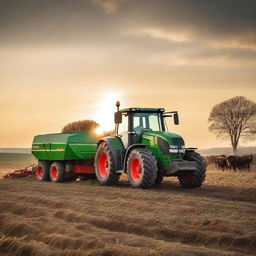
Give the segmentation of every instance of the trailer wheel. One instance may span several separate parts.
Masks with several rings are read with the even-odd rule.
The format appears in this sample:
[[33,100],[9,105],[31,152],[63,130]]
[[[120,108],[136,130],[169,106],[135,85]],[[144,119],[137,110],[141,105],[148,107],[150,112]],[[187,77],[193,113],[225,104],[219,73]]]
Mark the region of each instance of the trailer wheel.
[[37,166],[36,167],[36,172],[35,172],[37,180],[41,182],[42,181],[48,181],[50,180],[49,171],[50,167],[50,163],[47,161],[39,161]]
[[98,146],[98,147],[95,158],[95,173],[98,180],[101,185],[112,185],[117,183],[119,179],[120,175],[121,174],[116,173],[115,160],[113,155],[108,144],[104,142]]
[[136,148],[138,149],[133,149],[129,155],[127,162],[127,170],[128,178],[132,187],[139,188],[143,188],[143,189],[151,187],[154,184],[157,177],[157,162],[155,158],[151,153],[151,152],[144,148]]
[[63,164],[60,162],[53,162],[50,168],[50,175],[51,181],[55,182],[56,183],[63,182],[65,178],[65,169],[64,164]]
[[184,155],[184,160],[193,161],[197,162],[197,166],[196,170],[190,172],[183,175],[178,176],[179,181],[182,186],[186,188],[193,188],[200,187],[204,181],[206,176],[205,171],[206,173],[206,165],[205,161],[201,155],[195,152],[186,152],[185,157]]

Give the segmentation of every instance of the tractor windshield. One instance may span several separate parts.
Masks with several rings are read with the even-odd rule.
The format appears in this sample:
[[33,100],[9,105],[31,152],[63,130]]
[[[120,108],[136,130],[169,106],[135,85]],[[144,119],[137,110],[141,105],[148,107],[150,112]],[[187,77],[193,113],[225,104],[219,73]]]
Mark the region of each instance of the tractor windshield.
[[153,131],[162,131],[161,114],[159,113],[135,113],[133,116],[133,130],[137,133],[135,134],[140,134],[144,131],[148,130]]

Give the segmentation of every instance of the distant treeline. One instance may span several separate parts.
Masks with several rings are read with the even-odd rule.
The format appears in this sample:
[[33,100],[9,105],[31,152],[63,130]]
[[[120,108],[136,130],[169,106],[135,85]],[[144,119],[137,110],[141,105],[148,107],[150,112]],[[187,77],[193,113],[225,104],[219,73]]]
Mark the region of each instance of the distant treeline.
[[[221,155],[225,154],[228,155],[232,155],[233,153],[233,149],[230,147],[218,147],[218,148],[200,149],[199,151],[203,156],[212,155]],[[237,153],[239,155],[244,155],[255,154],[256,152],[256,147],[239,147]]]

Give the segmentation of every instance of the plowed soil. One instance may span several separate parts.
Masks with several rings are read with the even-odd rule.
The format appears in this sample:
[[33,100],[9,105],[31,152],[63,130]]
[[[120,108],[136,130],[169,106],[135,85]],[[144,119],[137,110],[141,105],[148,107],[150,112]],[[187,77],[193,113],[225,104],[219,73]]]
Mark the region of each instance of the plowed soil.
[[226,172],[210,170],[207,175],[207,180],[201,188],[195,189],[182,189],[175,178],[166,178],[161,185],[148,190],[132,189],[124,177],[117,186],[109,187],[100,186],[96,180],[81,181],[59,184],[48,182],[39,183],[32,177],[7,180],[0,180],[0,255],[42,256],[55,255],[79,256],[88,255],[196,255],[256,255],[256,171],[235,173],[231,171]]

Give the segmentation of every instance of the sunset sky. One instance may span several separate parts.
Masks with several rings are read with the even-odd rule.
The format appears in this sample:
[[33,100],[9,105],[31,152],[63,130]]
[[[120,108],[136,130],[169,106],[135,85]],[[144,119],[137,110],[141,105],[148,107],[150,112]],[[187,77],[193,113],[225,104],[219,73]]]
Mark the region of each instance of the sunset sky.
[[[107,128],[112,128],[116,99],[121,101],[121,107],[162,107],[168,110],[178,110],[180,115],[180,126],[172,126],[172,131],[180,134],[185,138],[186,146],[205,148],[231,145],[229,141],[223,142],[216,139],[208,130],[208,116],[213,105],[235,96],[244,96],[256,102],[256,1],[252,0],[208,0],[51,0],[0,0],[0,7],[0,147],[30,147],[34,135],[48,133],[58,132],[68,122],[85,119],[94,119]],[[255,145],[256,141],[251,141],[240,145]]]

